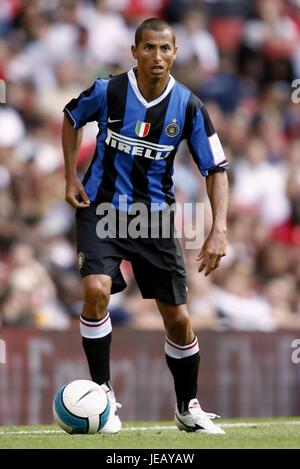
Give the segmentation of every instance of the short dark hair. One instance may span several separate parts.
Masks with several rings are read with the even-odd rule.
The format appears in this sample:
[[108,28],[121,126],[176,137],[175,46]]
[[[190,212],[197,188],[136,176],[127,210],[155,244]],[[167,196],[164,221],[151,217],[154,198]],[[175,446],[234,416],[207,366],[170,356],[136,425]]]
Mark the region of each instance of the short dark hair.
[[153,17],[153,18],[146,19],[144,22],[139,25],[135,33],[135,44],[137,47],[142,38],[143,32],[144,30],[149,29],[157,31],[165,31],[163,30],[168,29],[170,30],[172,34],[172,39],[175,46],[175,36],[172,30],[172,28],[168,22],[162,19],[157,17]]

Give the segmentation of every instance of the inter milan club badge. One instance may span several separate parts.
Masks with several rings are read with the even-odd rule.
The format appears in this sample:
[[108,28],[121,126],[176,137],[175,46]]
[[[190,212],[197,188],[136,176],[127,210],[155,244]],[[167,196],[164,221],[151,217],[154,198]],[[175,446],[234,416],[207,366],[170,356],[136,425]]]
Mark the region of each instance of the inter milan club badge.
[[176,118],[172,119],[172,123],[170,123],[166,126],[165,131],[166,135],[170,137],[176,137],[179,133],[180,129],[178,124],[177,123]]
[[85,257],[83,252],[79,252],[78,257],[78,266],[80,270],[83,266],[85,259]]
[[146,137],[149,133],[151,125],[151,123],[139,121],[137,121],[136,124],[135,128],[135,132],[138,137]]

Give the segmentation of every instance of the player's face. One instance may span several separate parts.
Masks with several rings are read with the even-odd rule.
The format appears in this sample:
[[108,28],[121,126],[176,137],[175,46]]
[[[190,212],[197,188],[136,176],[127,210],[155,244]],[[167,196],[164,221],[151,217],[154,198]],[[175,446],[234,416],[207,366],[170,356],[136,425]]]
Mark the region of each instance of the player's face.
[[141,40],[137,46],[132,46],[132,52],[133,56],[137,61],[139,72],[150,79],[162,79],[168,76],[172,67],[174,59],[176,58],[176,48],[173,41],[172,32],[168,29],[161,31],[156,31],[149,29],[144,29]]

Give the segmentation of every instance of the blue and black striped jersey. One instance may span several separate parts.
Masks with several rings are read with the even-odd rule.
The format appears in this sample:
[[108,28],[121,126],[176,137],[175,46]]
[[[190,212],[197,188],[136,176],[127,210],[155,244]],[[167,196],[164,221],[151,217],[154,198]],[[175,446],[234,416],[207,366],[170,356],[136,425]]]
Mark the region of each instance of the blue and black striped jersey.
[[119,204],[120,196],[126,196],[127,208],[134,202],[142,202],[148,205],[171,205],[175,200],[172,177],[174,160],[179,143],[186,139],[193,158],[202,175],[207,176],[212,172],[225,169],[228,164],[218,137],[202,102],[189,90],[170,76],[168,84],[161,96],[148,103],[139,91],[134,70],[105,79],[97,79],[92,86],[67,104],[64,111],[74,128],[79,128],[92,121],[97,121],[99,129],[95,154],[83,181],[88,198],[97,204],[103,202],[110,202],[118,209],[122,209]]

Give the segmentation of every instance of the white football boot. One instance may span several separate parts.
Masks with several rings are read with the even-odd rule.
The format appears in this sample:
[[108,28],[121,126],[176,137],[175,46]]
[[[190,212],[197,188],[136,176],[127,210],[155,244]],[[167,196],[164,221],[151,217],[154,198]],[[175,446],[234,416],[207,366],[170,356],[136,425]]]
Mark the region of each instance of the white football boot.
[[215,418],[219,418],[219,416],[215,414],[203,411],[197,399],[193,399],[189,402],[188,411],[181,413],[178,411],[178,407],[176,405],[175,416],[175,422],[179,430],[183,430],[187,432],[200,432],[212,434],[225,434],[224,430],[217,425],[210,421]]
[[121,421],[118,415],[117,414],[117,409],[122,407],[121,404],[117,403],[116,400],[115,396],[114,391],[105,384],[100,385],[102,388],[106,393],[108,397],[110,404],[110,413],[108,419],[106,423],[101,429],[98,433],[112,434],[120,432],[122,425]]

